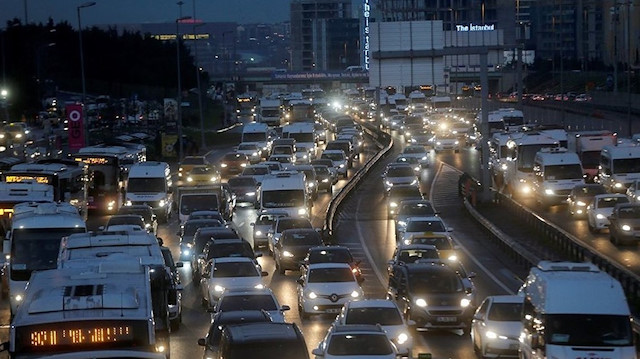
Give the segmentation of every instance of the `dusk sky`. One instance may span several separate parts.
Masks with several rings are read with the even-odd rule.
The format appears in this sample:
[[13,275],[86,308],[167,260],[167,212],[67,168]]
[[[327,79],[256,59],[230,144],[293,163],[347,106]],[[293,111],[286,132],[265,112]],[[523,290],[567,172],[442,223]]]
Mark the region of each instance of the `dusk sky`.
[[[177,0],[96,0],[96,5],[82,10],[82,26],[87,26],[99,24],[137,23],[173,22],[178,16],[178,9]],[[196,17],[206,22],[214,22],[227,21],[241,23],[275,23],[289,20],[289,5],[291,0],[196,0]],[[18,18],[24,22],[25,13],[23,4],[27,3],[27,14],[29,22],[45,22],[50,16],[56,23],[66,20],[73,26],[77,27],[77,18],[76,7],[87,2],[87,0],[1,0],[0,5],[0,28],[5,27],[8,19]],[[183,0],[182,12],[183,16],[193,16],[193,0]]]

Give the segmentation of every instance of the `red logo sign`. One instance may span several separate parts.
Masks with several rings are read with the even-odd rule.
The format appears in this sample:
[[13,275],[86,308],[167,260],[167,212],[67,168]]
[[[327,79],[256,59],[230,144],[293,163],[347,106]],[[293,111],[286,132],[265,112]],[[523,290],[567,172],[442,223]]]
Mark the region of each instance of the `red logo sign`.
[[66,111],[68,123],[68,132],[69,146],[70,150],[77,150],[84,147],[84,141],[83,112],[82,105],[76,104],[66,106]]

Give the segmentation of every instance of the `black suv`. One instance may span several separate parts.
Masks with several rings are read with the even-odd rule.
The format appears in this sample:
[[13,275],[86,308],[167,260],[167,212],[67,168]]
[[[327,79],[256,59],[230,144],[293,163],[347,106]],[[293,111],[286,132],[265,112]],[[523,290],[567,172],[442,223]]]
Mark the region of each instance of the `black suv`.
[[464,335],[469,334],[471,326],[471,322],[475,309],[475,297],[472,289],[466,285],[458,272],[446,264],[428,261],[429,262],[418,262],[409,264],[401,263],[392,267],[390,272],[387,299],[394,299],[403,313],[410,319],[414,321],[419,328],[430,329],[462,329]]
[[285,270],[299,270],[300,265],[310,248],[324,244],[320,235],[315,229],[309,228],[304,229],[288,229],[282,232],[280,240],[275,244],[274,257],[276,264],[276,270],[281,274],[285,274]]

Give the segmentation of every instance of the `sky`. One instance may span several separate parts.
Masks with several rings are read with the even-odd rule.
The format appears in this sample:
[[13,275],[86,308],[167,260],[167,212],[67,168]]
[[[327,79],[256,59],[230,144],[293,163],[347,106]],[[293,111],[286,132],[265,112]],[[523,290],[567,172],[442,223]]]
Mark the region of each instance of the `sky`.
[[[275,23],[289,20],[289,5],[291,0],[182,0],[182,16],[193,16],[193,6],[195,1],[196,11],[196,17],[206,22],[236,22],[241,24],[248,23]],[[83,27],[92,25],[142,23],[174,22],[179,16],[178,0],[95,0],[96,5],[81,10],[81,18]],[[72,26],[77,27],[77,6],[87,3],[89,0],[0,0],[0,28],[6,27],[6,21],[18,17],[23,23],[25,16],[25,2],[27,6],[27,16],[29,22],[46,22],[49,17],[53,18],[54,22],[68,21]]]

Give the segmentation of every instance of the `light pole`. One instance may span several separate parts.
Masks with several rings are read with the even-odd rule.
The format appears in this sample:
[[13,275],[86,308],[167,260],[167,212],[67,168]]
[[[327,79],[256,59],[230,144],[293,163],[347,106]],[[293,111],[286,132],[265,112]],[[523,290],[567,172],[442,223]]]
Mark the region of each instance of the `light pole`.
[[[81,9],[89,7],[96,5],[96,2],[87,2],[77,6],[78,31],[79,37],[79,45],[80,57],[81,71],[82,93],[82,104],[84,107],[86,100],[86,89],[85,76],[84,61],[83,46],[82,37],[81,14]],[[86,119],[83,119],[83,126],[84,138],[85,146],[89,144],[88,124]]]
[[[176,21],[176,47],[177,69],[177,115],[178,135],[179,151],[178,156],[178,160],[181,161],[183,157],[183,147],[184,149],[182,134],[182,110],[181,106],[182,100],[181,77],[180,48],[180,42],[179,25],[181,21],[191,19],[191,16],[186,16],[184,17],[179,17]],[[177,4],[181,7],[182,3],[181,1]]]
[[[204,129],[204,120],[202,102],[200,72],[200,69],[198,61],[198,37],[196,31],[196,25],[194,20],[193,32],[194,40],[193,38],[194,57],[196,72],[196,81],[198,92],[197,91],[200,124],[200,128],[201,142],[200,148],[204,151],[206,144]],[[197,19],[196,16],[196,0],[193,0],[193,20]]]

